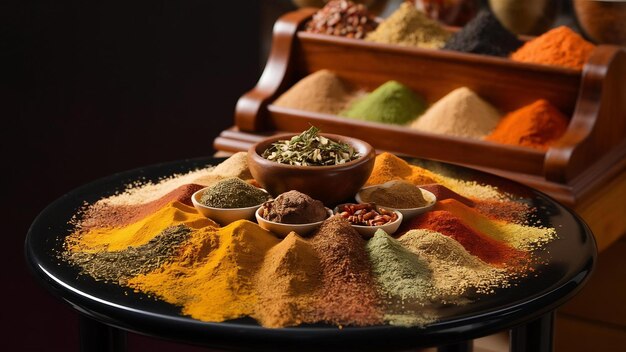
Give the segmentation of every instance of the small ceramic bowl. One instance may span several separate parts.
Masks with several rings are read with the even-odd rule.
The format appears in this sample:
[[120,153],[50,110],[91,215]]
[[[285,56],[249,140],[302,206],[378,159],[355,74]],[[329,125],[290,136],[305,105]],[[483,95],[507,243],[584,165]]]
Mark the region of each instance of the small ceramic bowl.
[[[217,222],[222,225],[226,225],[237,220],[245,219],[246,220],[252,220],[255,212],[263,203],[251,207],[239,208],[218,208],[206,206],[200,202],[202,195],[209,187],[206,187],[195,192],[191,197],[192,203],[196,210],[204,216]],[[260,189],[265,192],[265,189]]]
[[343,164],[328,166],[298,166],[283,164],[263,158],[262,153],[273,143],[279,140],[288,140],[297,134],[276,135],[255,144],[248,150],[248,165],[252,175],[257,182],[272,195],[277,196],[282,193],[292,190],[296,190],[322,202],[329,207],[352,198],[357,191],[365,184],[373,169],[375,157],[375,152],[371,145],[361,140],[345,136],[321,133],[324,137],[349,144],[361,155],[358,159]]
[[[258,223],[262,228],[271,232],[282,238],[286,237],[291,231],[296,232],[299,236],[304,236],[319,227],[325,220],[322,221],[304,224],[292,224],[280,223],[271,221],[264,219],[259,213],[260,207],[254,212],[255,216]],[[326,208],[328,214],[327,218],[332,216],[333,214],[332,210]]]
[[[401,212],[387,207],[381,207],[377,206],[376,208],[378,209],[382,208],[386,210],[390,210],[394,212],[398,217],[395,221],[387,223],[383,225],[375,226],[370,226],[360,225],[350,224],[363,238],[367,239],[372,238],[377,230],[380,229],[384,230],[388,235],[392,235],[397,231],[401,224],[403,220],[403,216]],[[334,214],[338,214],[340,212],[338,210],[342,203],[333,209]]]
[[[421,191],[424,197],[429,203],[425,206],[416,208],[412,208],[400,209],[387,206],[383,205],[384,209],[396,210],[402,213],[404,219],[410,219],[416,216],[427,212],[433,209],[436,204],[437,200],[436,196],[431,192],[427,190],[420,188]],[[355,200],[359,203],[367,203],[362,200],[360,196],[361,191],[372,188],[379,187],[384,187],[394,181],[390,181],[380,185],[376,185],[363,188],[355,195]]]

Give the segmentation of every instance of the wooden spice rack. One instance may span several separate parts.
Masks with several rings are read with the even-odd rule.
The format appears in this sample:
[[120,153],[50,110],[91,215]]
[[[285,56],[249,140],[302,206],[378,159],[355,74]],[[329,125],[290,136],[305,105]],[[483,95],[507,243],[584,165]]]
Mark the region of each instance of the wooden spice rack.
[[[480,169],[513,179],[543,191],[571,206],[578,205],[626,170],[626,50],[622,47],[601,45],[596,48],[582,72],[563,68],[515,62],[508,59],[440,50],[401,47],[333,36],[309,33],[299,30],[317,9],[303,9],[283,15],[274,26],[273,46],[266,67],[256,87],[241,97],[237,103],[235,117],[236,126],[223,132],[214,142],[215,149],[223,151],[246,150],[250,145],[268,135],[280,132],[300,132],[312,124],[327,132],[347,135],[365,140],[379,150],[391,151],[400,154],[444,161]],[[392,78],[397,80],[424,96],[431,104],[458,87],[467,86],[505,113],[544,97],[571,118],[566,134],[546,152],[520,147],[421,132],[402,127],[343,118],[331,115],[288,109],[272,105],[273,101],[303,77],[321,69],[329,69],[356,87],[371,91]]]

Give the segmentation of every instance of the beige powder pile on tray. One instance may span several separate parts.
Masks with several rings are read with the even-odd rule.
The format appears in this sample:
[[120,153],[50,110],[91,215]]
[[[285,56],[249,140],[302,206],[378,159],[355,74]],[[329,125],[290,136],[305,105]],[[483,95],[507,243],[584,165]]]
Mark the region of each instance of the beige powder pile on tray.
[[343,110],[354,97],[356,93],[351,91],[345,82],[340,79],[335,73],[327,70],[320,70],[302,79],[283,94],[273,104],[282,107],[314,112],[329,114],[336,114]]
[[454,90],[431,106],[425,113],[409,126],[414,129],[429,132],[454,136],[478,139],[483,138],[493,131],[499,122],[500,116],[499,112],[492,106],[467,87],[463,87]]

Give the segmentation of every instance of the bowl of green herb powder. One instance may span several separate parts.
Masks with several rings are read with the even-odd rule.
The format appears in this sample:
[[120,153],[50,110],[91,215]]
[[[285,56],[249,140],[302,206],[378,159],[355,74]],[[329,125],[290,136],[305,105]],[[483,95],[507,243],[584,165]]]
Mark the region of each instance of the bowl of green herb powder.
[[265,190],[258,188],[236,177],[233,177],[222,180],[211,186],[199,190],[192,195],[192,203],[198,212],[207,217],[223,225],[227,225],[231,222],[241,219],[252,219],[256,210],[271,197]]
[[312,127],[300,134],[289,134],[272,136],[251,146],[248,152],[248,164],[251,174],[258,183],[271,194],[275,196],[293,190],[301,192],[315,199],[322,201],[327,207],[331,207],[346,200],[352,199],[358,190],[365,184],[373,169],[375,158],[375,153],[371,145],[361,140],[345,136],[330,134],[321,134],[318,128]]

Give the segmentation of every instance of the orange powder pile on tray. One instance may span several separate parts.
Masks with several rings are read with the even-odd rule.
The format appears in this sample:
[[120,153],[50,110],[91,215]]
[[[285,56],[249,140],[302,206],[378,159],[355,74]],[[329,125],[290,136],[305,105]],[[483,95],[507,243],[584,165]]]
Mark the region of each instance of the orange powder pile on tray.
[[380,154],[376,157],[373,170],[369,178],[366,183],[366,186],[380,184],[393,180],[404,180],[417,185],[424,184],[437,183],[438,179],[437,175],[427,170],[417,166],[411,165],[404,160],[390,153],[385,152]]
[[546,100],[541,99],[533,103],[508,114],[502,119],[494,131],[485,140],[507,144],[523,146],[541,150],[547,150],[549,146],[561,137],[565,132],[567,128],[568,122],[567,118],[555,107]]
[[561,26],[547,32],[540,36],[528,42],[511,55],[511,59],[515,61],[548,65],[558,66],[580,70],[588,60],[595,47],[593,44],[585,40],[579,35],[566,26]]

